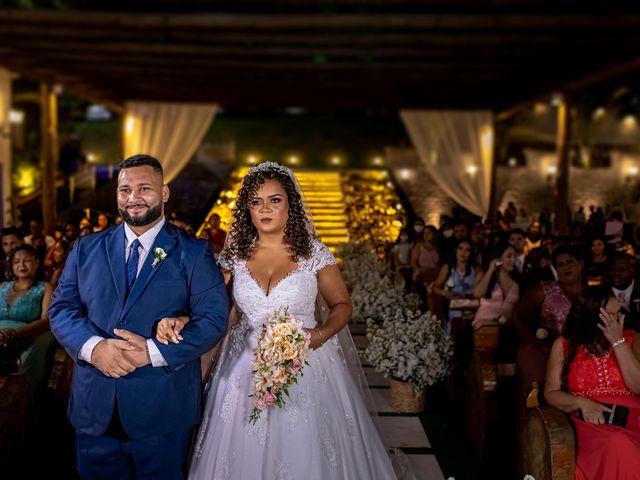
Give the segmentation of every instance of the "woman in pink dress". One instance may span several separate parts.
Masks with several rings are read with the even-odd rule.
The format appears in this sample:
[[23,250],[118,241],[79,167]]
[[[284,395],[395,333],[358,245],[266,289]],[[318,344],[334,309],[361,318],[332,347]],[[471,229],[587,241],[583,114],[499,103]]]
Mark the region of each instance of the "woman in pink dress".
[[528,290],[521,303],[516,310],[514,318],[516,328],[520,337],[521,344],[517,357],[517,365],[519,381],[519,390],[524,395],[526,391],[533,382],[544,382],[547,360],[552,343],[561,332],[572,302],[576,298],[582,293],[584,284],[582,276],[583,262],[575,253],[575,248],[569,245],[560,245],[552,252],[552,264],[556,271],[558,280],[550,282],[542,282]]
[[480,303],[472,324],[475,330],[488,325],[496,326],[503,317],[505,321],[511,320],[516,305],[519,300],[519,289],[515,267],[515,249],[507,243],[497,246],[487,270],[480,281],[474,288],[473,292],[475,297],[481,298]]
[[[635,332],[624,328],[624,315],[616,298],[605,287],[594,287],[575,301],[568,315],[562,334],[553,344],[548,364],[545,388],[545,397],[549,404],[571,414],[577,437],[576,480],[612,479],[621,480],[637,479],[640,474],[640,378],[640,343]],[[614,406],[618,413],[628,408],[627,419],[612,412]]]

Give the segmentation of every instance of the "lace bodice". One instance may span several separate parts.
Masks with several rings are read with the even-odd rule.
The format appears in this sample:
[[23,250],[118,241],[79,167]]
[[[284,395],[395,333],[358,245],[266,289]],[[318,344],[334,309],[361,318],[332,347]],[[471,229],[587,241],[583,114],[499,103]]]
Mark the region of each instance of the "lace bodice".
[[233,279],[233,286],[232,293],[234,304],[241,314],[241,322],[247,322],[251,327],[255,328],[266,322],[276,310],[288,307],[290,313],[303,322],[306,327],[315,327],[315,318],[314,313],[316,296],[318,291],[316,273],[323,268],[336,263],[335,258],[324,244],[314,239],[312,243],[312,253],[309,258],[301,258],[296,269],[295,269],[271,288],[268,296],[248,270],[245,260],[230,257],[224,250],[217,261],[222,269],[231,272]]

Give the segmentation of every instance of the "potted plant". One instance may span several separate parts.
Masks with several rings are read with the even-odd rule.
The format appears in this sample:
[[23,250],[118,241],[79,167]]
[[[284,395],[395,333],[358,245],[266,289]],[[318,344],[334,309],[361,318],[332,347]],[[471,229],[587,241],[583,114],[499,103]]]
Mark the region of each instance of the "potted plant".
[[424,409],[426,387],[444,378],[448,374],[449,361],[453,351],[453,343],[450,337],[446,334],[441,321],[428,311],[424,313],[407,309],[396,309],[379,325],[371,324],[368,335],[370,342],[365,351],[365,358],[377,371],[390,380],[390,405],[397,412],[418,412]]

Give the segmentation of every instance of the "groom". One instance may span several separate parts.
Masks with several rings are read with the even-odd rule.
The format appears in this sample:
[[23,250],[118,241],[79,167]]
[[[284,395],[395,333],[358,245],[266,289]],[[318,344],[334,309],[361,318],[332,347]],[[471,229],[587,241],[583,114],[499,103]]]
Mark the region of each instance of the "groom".
[[[164,220],[164,203],[169,199],[169,189],[163,182],[162,168],[157,159],[147,155],[136,155],[121,162],[118,180],[117,204],[124,223],[103,232],[78,239],[68,258],[49,312],[52,331],[76,363],[68,417],[78,432],[76,438],[78,471],[83,479],[114,479],[119,478],[178,479],[184,476],[186,456],[194,426],[200,421],[200,356],[211,349],[223,336],[227,327],[228,301],[223,279],[214,262],[208,242],[191,239]],[[183,340],[176,344],[165,345],[155,340],[155,328],[160,319],[187,316],[191,319],[181,333]]]

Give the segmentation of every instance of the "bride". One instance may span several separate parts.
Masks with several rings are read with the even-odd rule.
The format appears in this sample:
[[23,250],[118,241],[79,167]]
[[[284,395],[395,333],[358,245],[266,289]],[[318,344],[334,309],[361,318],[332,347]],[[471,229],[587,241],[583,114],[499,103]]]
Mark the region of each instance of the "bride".
[[[238,322],[230,329],[206,388],[208,393],[203,418],[194,448],[189,475],[189,479],[278,479],[287,480],[318,479],[396,479],[392,465],[343,355],[337,335],[346,325],[351,316],[351,303],[334,258],[325,245],[315,238],[313,227],[306,214],[299,186],[291,170],[274,162],[266,162],[251,169],[245,177],[237,199],[228,245],[221,253],[219,262],[227,283],[231,282],[233,302],[238,314]],[[261,326],[275,311],[285,307],[304,324],[311,337],[312,352],[297,384],[290,388],[284,408],[268,407],[254,425],[248,422],[254,403],[249,396],[254,351]],[[185,324],[173,318],[158,325],[158,339],[163,342],[180,340],[179,332]],[[315,305],[318,292],[328,305],[328,318],[320,324],[316,319]]]

